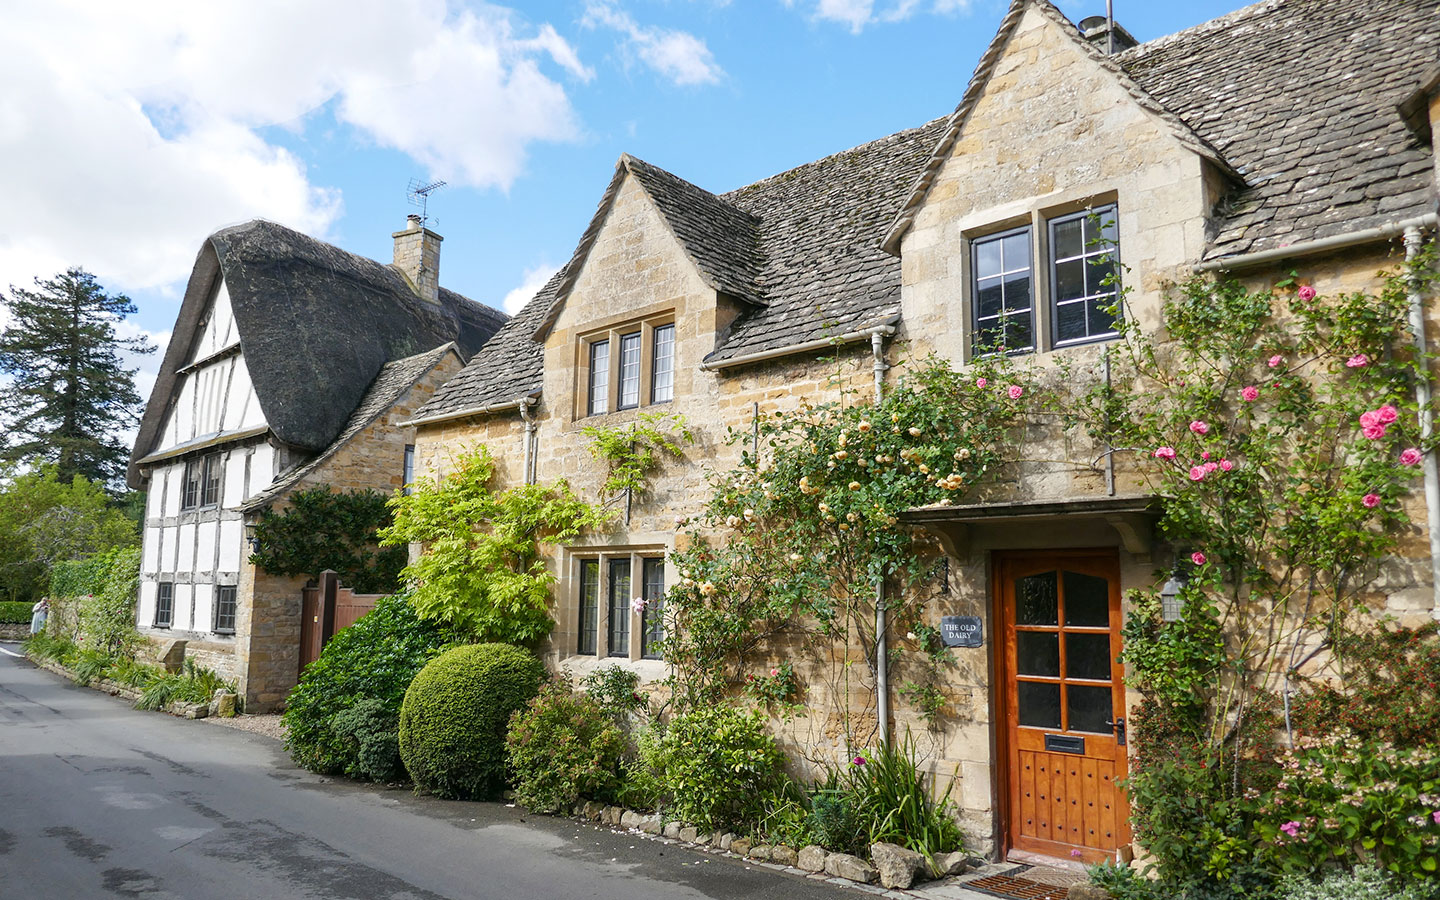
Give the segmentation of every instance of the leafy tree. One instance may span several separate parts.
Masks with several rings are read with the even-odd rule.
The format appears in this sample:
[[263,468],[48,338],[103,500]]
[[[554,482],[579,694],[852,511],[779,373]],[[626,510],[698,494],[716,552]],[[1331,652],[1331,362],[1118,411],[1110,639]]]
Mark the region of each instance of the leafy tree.
[[602,525],[608,517],[577,498],[564,480],[549,486],[526,485],[495,492],[490,487],[495,461],[483,447],[463,457],[457,470],[444,479],[417,481],[410,495],[396,495],[389,500],[395,523],[380,531],[382,545],[427,544],[426,552],[402,571],[401,577],[411,585],[410,600],[421,619],[443,621],[481,641],[498,641],[533,646],[549,634],[554,624],[550,614],[552,576],[538,550],[541,541],[565,545],[586,529]]
[[120,352],[144,354],[155,350],[144,338],[117,338],[115,325],[136,308],[125,294],[109,295],[90,273],[73,267],[49,280],[36,279],[37,291],[11,286],[9,298],[2,298],[11,316],[10,326],[0,333],[0,372],[13,377],[13,383],[0,398],[0,414],[6,422],[6,436],[0,446],[0,460],[15,461],[39,459],[55,465],[60,482],[68,482],[76,474],[107,486],[120,481],[130,449],[121,435],[136,423],[141,402],[134,384],[135,370],[123,367]]
[[55,564],[118,547],[133,547],[139,544],[137,527],[124,513],[111,507],[102,486],[79,475],[63,480],[54,465],[19,474],[14,464],[0,464],[0,599],[30,602],[44,594]]

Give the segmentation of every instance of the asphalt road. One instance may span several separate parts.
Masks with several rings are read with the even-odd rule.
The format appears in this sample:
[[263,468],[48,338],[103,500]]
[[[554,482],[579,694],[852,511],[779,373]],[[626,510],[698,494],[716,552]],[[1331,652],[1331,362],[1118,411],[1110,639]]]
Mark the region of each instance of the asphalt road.
[[278,742],[259,735],[132,709],[123,701],[77,686],[21,660],[0,652],[0,898],[83,900],[90,898],[367,898],[418,900],[477,898],[783,898],[789,900],[856,898],[863,893],[567,819],[535,816],[503,804],[450,802],[390,789],[323,778],[293,767]]

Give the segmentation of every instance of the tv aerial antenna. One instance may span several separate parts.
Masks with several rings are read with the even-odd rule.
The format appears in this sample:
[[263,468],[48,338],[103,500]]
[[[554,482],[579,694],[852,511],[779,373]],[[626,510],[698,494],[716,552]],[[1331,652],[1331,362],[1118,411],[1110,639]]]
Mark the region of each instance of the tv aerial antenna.
[[446,186],[448,182],[441,180],[428,183],[423,182],[419,179],[413,178],[409,182],[407,193],[407,199],[410,204],[417,207],[421,210],[420,223],[423,228],[428,220],[428,199],[431,194]]

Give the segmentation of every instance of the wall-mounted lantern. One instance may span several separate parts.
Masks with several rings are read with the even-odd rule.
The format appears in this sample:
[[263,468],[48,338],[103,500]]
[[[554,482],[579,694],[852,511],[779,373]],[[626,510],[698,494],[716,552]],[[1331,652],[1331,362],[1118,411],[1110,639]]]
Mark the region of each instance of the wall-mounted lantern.
[[1181,620],[1183,615],[1184,603],[1182,593],[1188,581],[1177,568],[1162,587],[1160,595],[1161,599],[1161,617],[1163,622],[1175,622]]
[[244,536],[249,545],[251,554],[259,553],[259,540],[257,534],[257,526],[255,522],[246,522],[244,525]]

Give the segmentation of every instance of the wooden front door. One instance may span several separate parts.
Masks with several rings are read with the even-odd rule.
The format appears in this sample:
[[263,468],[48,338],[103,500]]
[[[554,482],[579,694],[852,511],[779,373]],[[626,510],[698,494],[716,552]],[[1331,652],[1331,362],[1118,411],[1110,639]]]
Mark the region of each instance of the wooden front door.
[[1006,826],[1009,848],[1093,863],[1114,856],[1117,848],[1130,844],[1128,800],[1115,782],[1127,775],[1122,668],[1115,660],[1120,651],[1121,628],[1118,556],[1114,550],[1006,554],[997,558],[997,609],[1003,625],[1003,651],[1000,665],[1004,721],[1003,742],[1008,756]]

